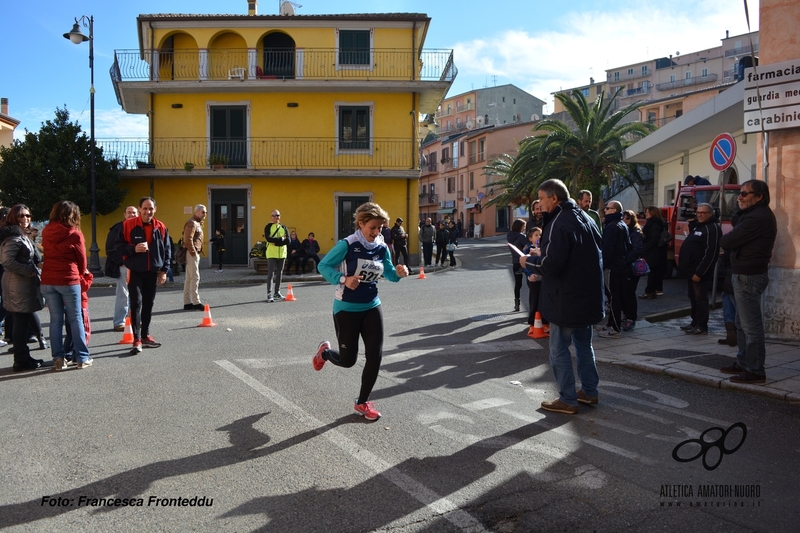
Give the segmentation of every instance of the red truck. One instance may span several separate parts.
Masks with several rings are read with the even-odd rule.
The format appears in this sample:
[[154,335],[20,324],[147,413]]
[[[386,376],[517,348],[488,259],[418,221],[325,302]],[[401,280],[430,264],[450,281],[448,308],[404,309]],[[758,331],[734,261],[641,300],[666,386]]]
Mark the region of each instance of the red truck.
[[[671,276],[672,268],[679,265],[680,248],[689,232],[689,220],[694,217],[695,209],[699,203],[708,203],[714,206],[717,218],[721,224],[723,234],[727,233],[732,229],[731,219],[734,214],[739,211],[737,200],[740,188],[739,184],[714,185],[696,186],[682,186],[679,182],[674,206],[662,207],[662,214],[669,223],[669,230],[673,237],[669,247],[668,258],[667,277]],[[724,195],[720,197],[721,189],[724,188]]]

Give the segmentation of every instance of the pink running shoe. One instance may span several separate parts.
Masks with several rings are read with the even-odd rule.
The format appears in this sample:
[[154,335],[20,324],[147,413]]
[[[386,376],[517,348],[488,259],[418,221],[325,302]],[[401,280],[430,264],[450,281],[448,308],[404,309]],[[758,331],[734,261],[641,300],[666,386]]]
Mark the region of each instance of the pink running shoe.
[[320,371],[323,367],[327,361],[322,357],[323,352],[330,349],[332,347],[328,341],[322,341],[319,346],[317,351],[312,360],[312,364],[315,371]]
[[376,410],[374,402],[366,402],[363,404],[358,404],[356,399],[354,407],[355,412],[365,417],[366,420],[373,421],[377,420],[381,417],[381,413]]

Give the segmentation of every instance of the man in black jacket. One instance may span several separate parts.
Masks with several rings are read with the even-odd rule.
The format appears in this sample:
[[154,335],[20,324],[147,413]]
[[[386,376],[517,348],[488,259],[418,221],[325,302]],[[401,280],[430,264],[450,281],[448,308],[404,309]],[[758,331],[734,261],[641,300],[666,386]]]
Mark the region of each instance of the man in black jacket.
[[[116,290],[115,305],[113,317],[113,327],[114,331],[124,331],[125,320],[128,315],[129,305],[129,295],[127,281],[128,268],[124,265],[122,256],[117,251],[115,245],[116,240],[122,230],[123,221],[119,221],[110,228],[106,243],[106,253],[107,257],[104,272],[106,276],[116,278]],[[125,215],[124,220],[138,216],[138,209],[134,206],[127,206],[125,210]]]
[[765,340],[761,296],[769,283],[768,268],[777,233],[777,226],[775,216],[769,207],[770,195],[767,184],[757,180],[750,180],[742,183],[737,203],[742,210],[734,221],[734,228],[720,240],[722,248],[731,251],[732,284],[736,301],[736,325],[738,346],[737,361],[731,365],[720,369],[723,373],[734,374],[729,380],[736,383],[765,383],[766,379],[764,367],[765,355]]
[[686,237],[681,247],[679,266],[687,278],[688,295],[691,306],[691,323],[680,328],[690,335],[707,335],[708,331],[709,310],[708,287],[713,278],[714,267],[719,257],[721,229],[714,215],[713,207],[707,203],[700,203],[696,209],[696,221],[690,224],[690,232]]
[[608,294],[610,298],[610,313],[606,327],[599,329],[598,335],[609,338],[619,338],[622,325],[621,317],[622,313],[623,289],[624,280],[631,267],[627,260],[630,244],[628,228],[622,218],[624,209],[619,201],[610,201],[605,208],[605,216],[603,221],[602,248],[602,256]]
[[[550,322],[550,360],[559,389],[559,399],[542,402],[541,407],[548,411],[572,414],[578,413],[578,403],[598,404],[598,376],[592,344],[593,325],[601,321],[604,315],[603,298],[603,267],[601,251],[601,238],[596,224],[570,199],[567,187],[560,180],[550,179],[539,185],[538,195],[542,209],[547,214],[539,248],[534,254],[520,258],[521,265],[542,276],[540,307],[543,317]],[[578,373],[583,388],[576,392],[574,375],[569,347],[573,342],[575,346]]]

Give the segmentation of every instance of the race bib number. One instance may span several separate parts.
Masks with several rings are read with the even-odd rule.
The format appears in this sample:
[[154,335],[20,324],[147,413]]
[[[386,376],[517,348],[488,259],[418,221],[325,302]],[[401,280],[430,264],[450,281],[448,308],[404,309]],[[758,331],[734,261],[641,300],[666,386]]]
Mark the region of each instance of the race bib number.
[[383,272],[384,270],[382,261],[360,260],[354,275],[358,276],[362,281],[369,282],[376,282],[383,277]]

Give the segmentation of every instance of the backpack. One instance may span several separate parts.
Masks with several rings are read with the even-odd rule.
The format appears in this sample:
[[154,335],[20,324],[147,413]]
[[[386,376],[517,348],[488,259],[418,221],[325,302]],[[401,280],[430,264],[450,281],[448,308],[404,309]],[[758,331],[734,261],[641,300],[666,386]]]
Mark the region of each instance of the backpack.
[[665,247],[670,243],[672,239],[672,235],[670,233],[668,229],[664,229],[661,234],[658,243],[658,247]]

